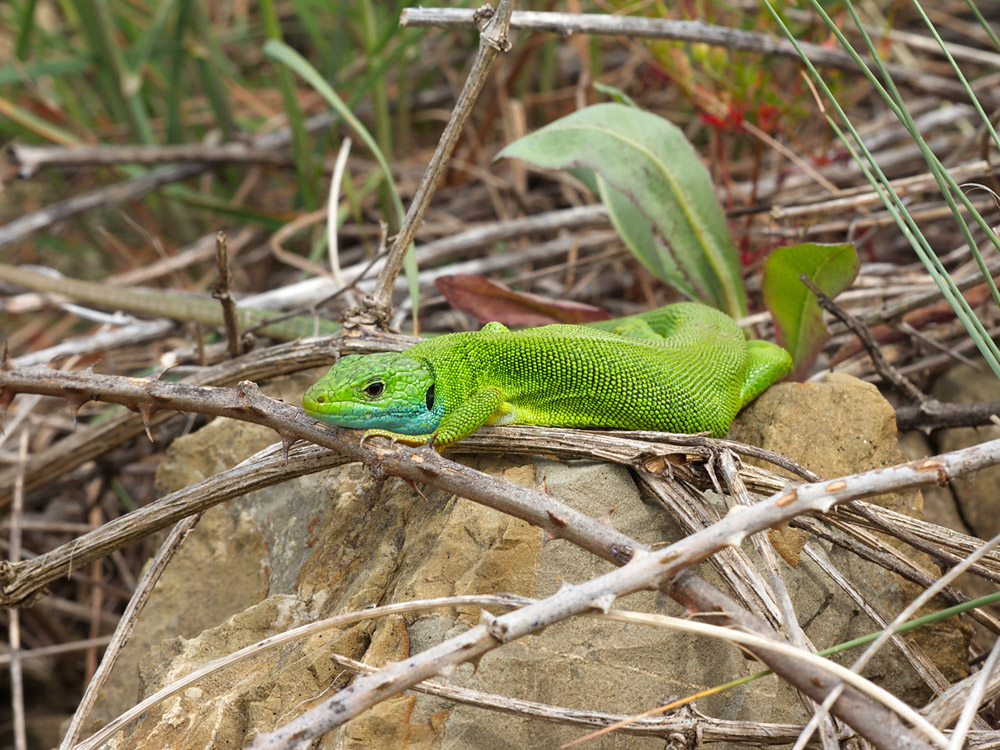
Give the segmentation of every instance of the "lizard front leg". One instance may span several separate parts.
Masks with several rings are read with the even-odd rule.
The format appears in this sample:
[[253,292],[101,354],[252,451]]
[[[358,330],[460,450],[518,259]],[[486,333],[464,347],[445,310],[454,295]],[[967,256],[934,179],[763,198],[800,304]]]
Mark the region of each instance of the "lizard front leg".
[[505,397],[502,391],[496,387],[486,387],[474,393],[455,409],[444,415],[438,428],[432,436],[433,445],[439,449],[452,444],[466,437],[491,420],[495,413],[508,411],[503,408]]

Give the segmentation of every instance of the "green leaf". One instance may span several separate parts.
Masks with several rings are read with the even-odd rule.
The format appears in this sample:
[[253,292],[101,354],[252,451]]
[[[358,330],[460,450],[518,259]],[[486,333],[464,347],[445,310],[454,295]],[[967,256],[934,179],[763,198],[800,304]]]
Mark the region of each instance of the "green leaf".
[[822,312],[814,294],[801,282],[800,276],[805,273],[823,293],[832,298],[848,287],[853,281],[859,269],[859,260],[852,244],[830,245],[805,243],[799,245],[781,248],[773,252],[765,264],[763,278],[763,294],[765,303],[774,317],[778,343],[791,352],[794,362],[791,378],[801,381],[806,376],[819,351],[830,336],[823,321]]
[[654,238],[652,225],[628,197],[613,188],[594,171],[584,168],[570,168],[566,171],[582,182],[600,199],[607,209],[612,225],[636,258],[654,275],[690,299],[702,299],[677,266],[671,254],[659,252]]
[[639,106],[628,94],[614,86],[596,81],[593,85],[596,90],[620,104],[635,108]]
[[665,119],[625,105],[608,103],[595,105],[573,113],[507,146],[497,157],[520,158],[542,168],[571,170],[598,193],[608,210],[613,224],[637,259],[662,281],[689,297],[711,304],[737,318],[747,312],[739,258],[727,227],[725,215],[716,197],[707,171],[681,131]]

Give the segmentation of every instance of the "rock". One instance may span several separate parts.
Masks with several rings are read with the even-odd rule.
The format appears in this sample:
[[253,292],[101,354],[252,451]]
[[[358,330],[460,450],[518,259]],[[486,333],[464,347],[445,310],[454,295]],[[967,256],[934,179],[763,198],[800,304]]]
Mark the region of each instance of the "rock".
[[[766,448],[791,458],[824,478],[832,478],[860,471],[890,466],[908,460],[898,445],[894,411],[875,386],[848,375],[832,373],[823,382],[782,383],[769,389],[738,416],[728,435],[739,441]],[[881,496],[872,500],[899,512],[918,516],[922,509],[920,492],[911,492],[904,495],[896,494]]]
[[[212,511],[219,520],[200,523],[186,549],[192,562],[171,564],[135,632],[141,658],[116,669],[104,703],[105,717],[126,708],[125,690],[138,663],[138,690],[143,696],[214,658],[289,627],[372,605],[457,594],[507,592],[540,598],[556,592],[563,581],[582,582],[611,569],[611,565],[561,540],[544,544],[540,532],[528,524],[426,486],[423,497],[397,478],[377,484],[362,466],[353,464],[247,495]],[[186,748],[243,747],[259,733],[273,730],[348,682],[350,676],[328,658],[333,651],[377,666],[423,650],[475,625],[479,610],[467,606],[371,620],[280,647],[203,681],[147,714],[117,739],[132,746]],[[761,669],[734,648],[659,629],[577,618],[487,654],[476,669],[464,664],[451,675],[450,684],[573,708],[633,713]],[[783,440],[812,460],[832,460],[816,469],[831,476],[899,459],[877,390],[835,377],[826,385],[782,386],[763,396],[736,429],[761,437],[771,447]],[[493,712],[424,695],[405,694],[377,705],[323,740],[320,747],[432,749],[553,747],[582,735],[581,729]],[[643,502],[629,473],[620,467],[595,462],[513,461],[496,458],[471,461],[477,467],[527,486],[538,486],[592,517],[606,517],[620,531],[653,545],[680,539],[684,533],[663,509]],[[158,478],[166,491],[238,461],[257,445],[252,426],[219,420],[174,444]],[[873,628],[810,562],[784,570],[806,630],[821,648]],[[806,716],[795,692],[771,677],[697,702],[699,710],[723,718],[756,721],[802,721]],[[837,554],[829,552],[892,613],[902,606],[900,582]],[[658,593],[640,592],[620,601],[616,606],[679,615],[682,608]],[[612,734],[589,743],[590,748],[663,748],[663,740]],[[920,692],[911,675],[892,684],[904,694]],[[920,500],[912,494],[891,500],[895,507],[917,508]],[[298,393],[315,378],[306,375],[281,387]],[[721,586],[710,563],[698,572]],[[190,608],[201,629],[182,616]],[[245,593],[221,596],[230,585]],[[896,668],[900,659],[891,653],[887,663]],[[241,603],[254,591],[257,601]]]
[[[767,391],[736,418],[729,437],[769,449],[792,459],[826,479],[899,464],[909,460],[898,443],[894,411],[875,386],[848,375],[832,373],[823,382],[781,383]],[[830,601],[844,595],[812,562],[802,557],[803,567],[785,578],[794,601],[813,600],[816,611],[796,606],[801,620],[813,624],[807,631],[820,648],[878,629],[867,616],[851,607],[830,608]],[[919,587],[828,543],[814,540],[834,563],[889,620],[922,591]],[[953,621],[912,631],[912,637],[950,681],[968,675],[967,652],[971,630]],[[916,706],[933,696],[893,649],[885,649],[864,674]],[[875,496],[866,501],[920,518],[923,505],[920,491]],[[936,570],[932,560],[901,544],[895,544],[926,569]],[[948,605],[937,602],[920,615]],[[852,653],[843,660],[849,664],[856,656]]]
[[[1000,533],[1000,514],[996,510],[996,499],[1000,490],[1000,466],[995,466],[956,479],[940,491],[942,503],[957,503],[957,511],[964,523],[958,530],[986,540]],[[978,370],[966,365],[956,365],[936,380],[932,393],[934,397],[945,403],[969,403],[981,401],[1000,401],[1000,381],[989,369]],[[958,428],[935,431],[931,436],[931,447],[936,453],[948,452],[1000,438],[1000,426],[982,426],[980,427]]]
[[[164,639],[179,637],[191,638],[226,621],[230,617],[261,601],[269,593],[268,568],[261,564],[268,554],[269,541],[258,524],[244,515],[238,504],[216,506],[204,514],[197,528],[171,562],[168,574],[162,577],[142,614],[141,623],[124,649],[115,668],[115,676],[102,691],[91,715],[95,729],[136,703],[141,692],[138,667],[139,659]],[[229,468],[274,442],[274,432],[260,426],[217,418],[195,434],[201,436],[197,440],[181,439],[173,443],[157,474],[157,488],[163,495]],[[283,391],[280,381],[268,390],[269,395],[290,399],[298,385]],[[300,525],[286,523],[286,532],[304,540],[308,535]],[[267,508],[248,502],[248,514],[259,512],[265,516]]]

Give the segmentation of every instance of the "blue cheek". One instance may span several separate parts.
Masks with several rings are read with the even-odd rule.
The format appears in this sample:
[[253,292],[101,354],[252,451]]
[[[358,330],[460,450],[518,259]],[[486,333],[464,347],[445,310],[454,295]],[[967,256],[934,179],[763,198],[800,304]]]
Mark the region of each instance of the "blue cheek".
[[413,409],[400,409],[381,412],[378,427],[403,434],[412,435],[418,435],[430,433],[437,429],[440,423],[444,408],[443,403],[439,400],[431,411],[425,408]]
[[343,411],[336,415],[318,414],[314,415],[323,421],[342,427],[356,429],[383,429],[408,435],[418,435],[431,433],[438,428],[444,409],[444,404],[438,400],[432,410],[421,408],[398,407],[386,410],[374,409],[369,405],[361,404],[353,404],[353,409],[350,413]]

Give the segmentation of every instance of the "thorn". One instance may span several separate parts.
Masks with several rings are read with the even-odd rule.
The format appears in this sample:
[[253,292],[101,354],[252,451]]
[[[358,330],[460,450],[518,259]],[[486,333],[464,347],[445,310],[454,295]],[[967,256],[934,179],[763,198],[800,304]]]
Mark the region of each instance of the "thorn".
[[723,545],[734,548],[739,548],[746,537],[746,534],[742,532],[737,532],[723,539]]
[[67,403],[72,415],[73,429],[76,430],[78,423],[78,415],[81,408],[89,399],[81,396],[67,396]]
[[[160,392],[156,392],[148,387],[144,388],[146,393],[152,400],[164,402],[169,400],[168,396]],[[149,381],[154,383],[155,381]]]
[[430,501],[414,480],[409,480],[408,482],[411,487],[425,502],[429,503]]
[[607,614],[615,600],[615,596],[610,593],[595,598],[591,604],[592,607],[601,611],[602,613]]
[[556,539],[557,537],[549,531],[546,528],[541,529],[542,533],[541,542],[541,546],[543,547],[550,542]]
[[287,466],[289,459],[289,449],[299,440],[282,432],[278,433],[282,443],[284,465]]
[[155,441],[151,432],[151,425],[150,421],[157,410],[156,408],[149,404],[144,404],[139,405],[138,409],[141,416],[146,434],[151,443]]
[[15,396],[14,392],[10,391],[6,389],[0,388],[0,435],[5,431],[5,424],[8,407],[12,403]]
[[482,658],[484,654],[467,661],[466,663],[471,664],[473,668],[473,673],[469,677],[474,677],[478,671],[479,665]]
[[557,514],[551,510],[547,510],[546,513],[548,517],[553,523],[555,525],[559,527],[565,527],[569,525],[569,521],[562,516]]
[[4,344],[4,348],[2,360],[0,360],[0,369],[7,370],[13,369],[13,364],[9,352],[9,342],[5,340]]

